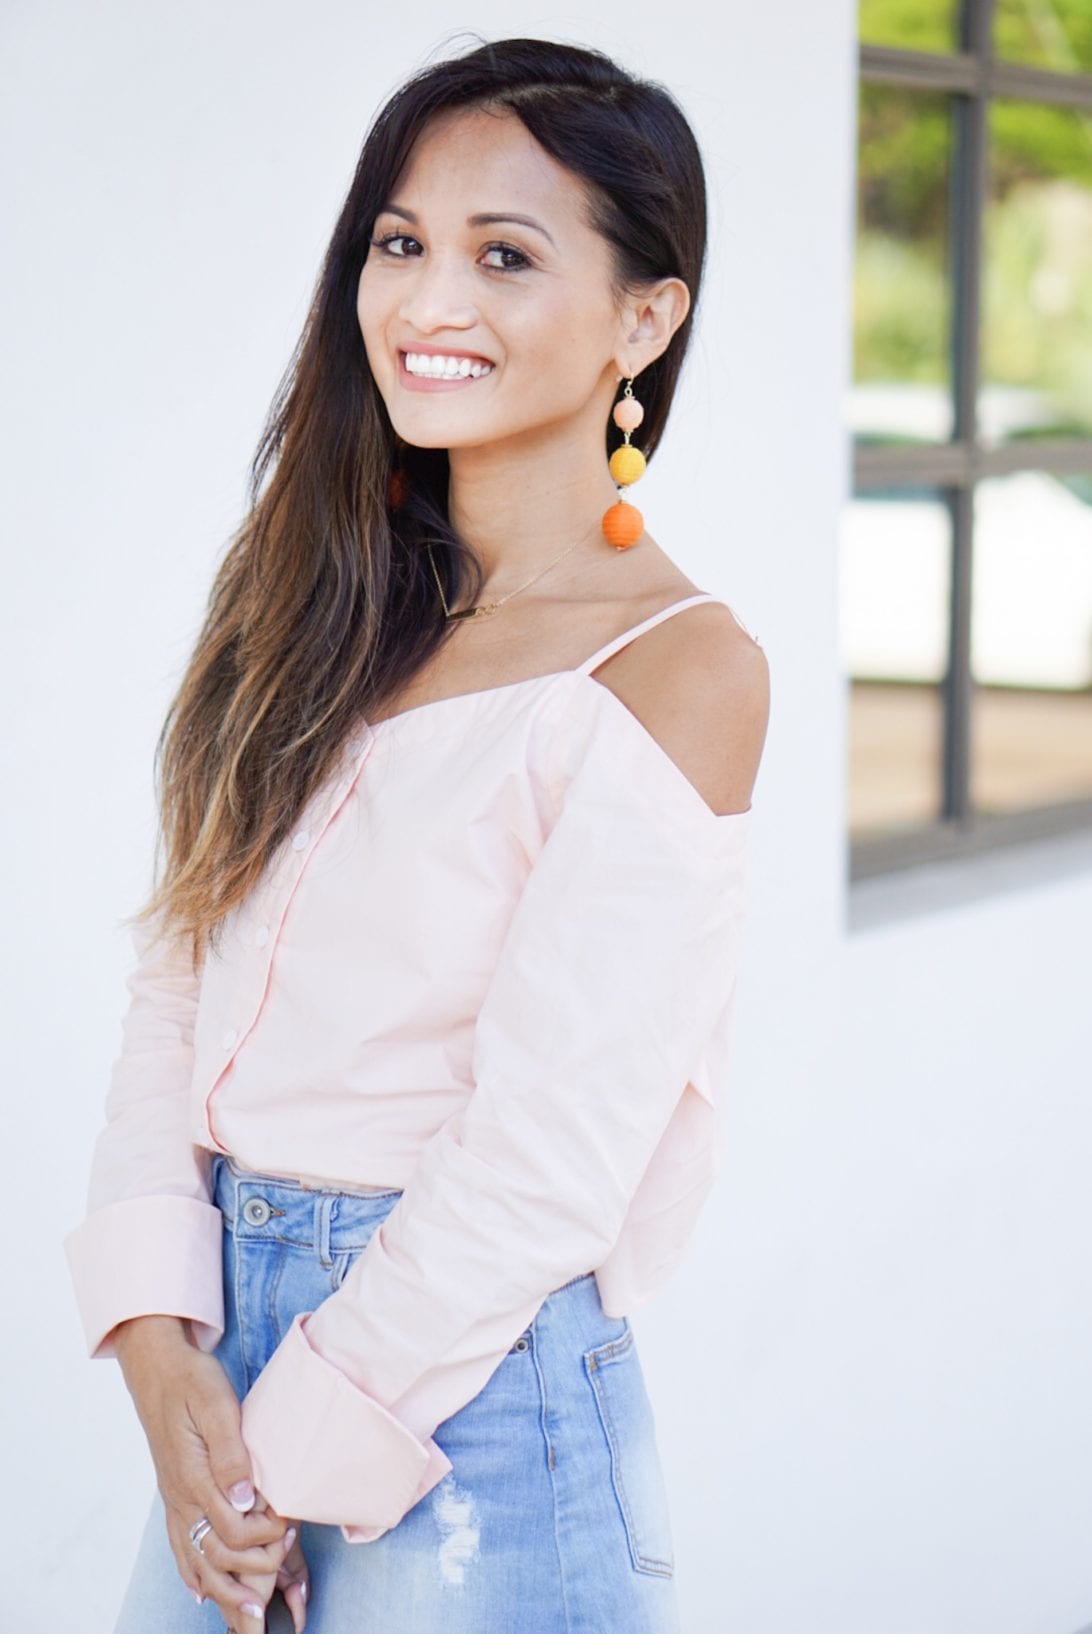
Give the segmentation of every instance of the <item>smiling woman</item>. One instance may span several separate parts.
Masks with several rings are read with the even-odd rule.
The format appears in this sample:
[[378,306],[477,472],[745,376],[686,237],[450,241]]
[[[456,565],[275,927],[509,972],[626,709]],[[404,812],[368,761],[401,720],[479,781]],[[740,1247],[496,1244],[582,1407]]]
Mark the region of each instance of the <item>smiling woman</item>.
[[221,1623],[258,1634],[276,1588],[310,1634],[376,1627],[388,1634],[566,1634],[574,1627],[678,1634],[674,1546],[654,1424],[629,1315],[662,1287],[682,1258],[714,1176],[746,895],[751,799],[769,712],[765,654],[726,604],[693,584],[647,531],[614,549],[602,518],[662,439],[698,296],[705,246],[705,186],[694,136],[671,94],[592,50],[515,38],[427,67],[387,102],[366,138],[296,356],[253,461],[251,508],[214,583],[209,614],[162,736],[162,823],[168,869],[135,921],[131,998],[93,1163],[86,1219],[65,1239],[91,1356],[119,1358],[148,1437],[159,1483],[116,1634],[204,1634]]

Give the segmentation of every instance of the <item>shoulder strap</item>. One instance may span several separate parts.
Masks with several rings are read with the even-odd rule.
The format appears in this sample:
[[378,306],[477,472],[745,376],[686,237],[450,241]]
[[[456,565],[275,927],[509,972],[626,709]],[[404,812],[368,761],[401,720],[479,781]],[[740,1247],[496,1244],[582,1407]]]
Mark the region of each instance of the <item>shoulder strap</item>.
[[601,647],[576,668],[579,672],[587,674],[635,638],[662,621],[690,606],[703,602],[722,600],[712,594],[701,592],[687,597],[655,613],[631,628],[625,631]]

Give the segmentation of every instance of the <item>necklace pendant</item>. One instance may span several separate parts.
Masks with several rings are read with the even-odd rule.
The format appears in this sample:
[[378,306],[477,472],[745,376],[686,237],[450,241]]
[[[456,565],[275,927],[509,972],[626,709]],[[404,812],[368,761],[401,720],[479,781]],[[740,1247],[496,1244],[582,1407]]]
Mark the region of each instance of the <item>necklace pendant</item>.
[[498,602],[487,604],[481,604],[447,614],[448,620],[452,620],[488,616],[496,612],[501,604]]

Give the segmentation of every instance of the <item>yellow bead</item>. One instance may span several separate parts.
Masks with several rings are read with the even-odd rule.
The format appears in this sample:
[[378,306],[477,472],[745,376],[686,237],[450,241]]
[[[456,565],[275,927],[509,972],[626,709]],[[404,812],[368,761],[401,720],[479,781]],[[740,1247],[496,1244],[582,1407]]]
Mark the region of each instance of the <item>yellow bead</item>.
[[642,476],[646,467],[646,460],[640,450],[628,444],[624,444],[615,450],[609,460],[610,474],[615,482],[624,485],[632,484]]
[[628,502],[620,501],[606,510],[602,519],[602,531],[608,542],[619,549],[625,549],[633,545],[642,537],[644,530],[643,516],[637,508]]

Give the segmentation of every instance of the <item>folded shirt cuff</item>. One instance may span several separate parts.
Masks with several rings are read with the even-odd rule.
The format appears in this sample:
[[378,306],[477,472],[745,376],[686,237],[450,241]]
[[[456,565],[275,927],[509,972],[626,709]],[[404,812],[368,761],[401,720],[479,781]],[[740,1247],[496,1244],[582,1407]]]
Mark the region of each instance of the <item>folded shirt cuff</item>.
[[224,1332],[222,1252],[223,1217],[218,1207],[194,1198],[161,1194],[120,1200],[93,1211],[63,1239],[89,1356],[94,1360],[117,1356],[111,1333],[120,1321],[143,1315],[174,1315],[191,1320],[195,1343],[206,1353],[215,1350]]
[[310,1312],[298,1313],[242,1402],[242,1436],[251,1459],[255,1486],[279,1514],[288,1518],[338,1525],[348,1543],[373,1542],[393,1526],[450,1471],[452,1464],[434,1440],[421,1441],[389,1411],[319,1353],[309,1341],[305,1324]]

